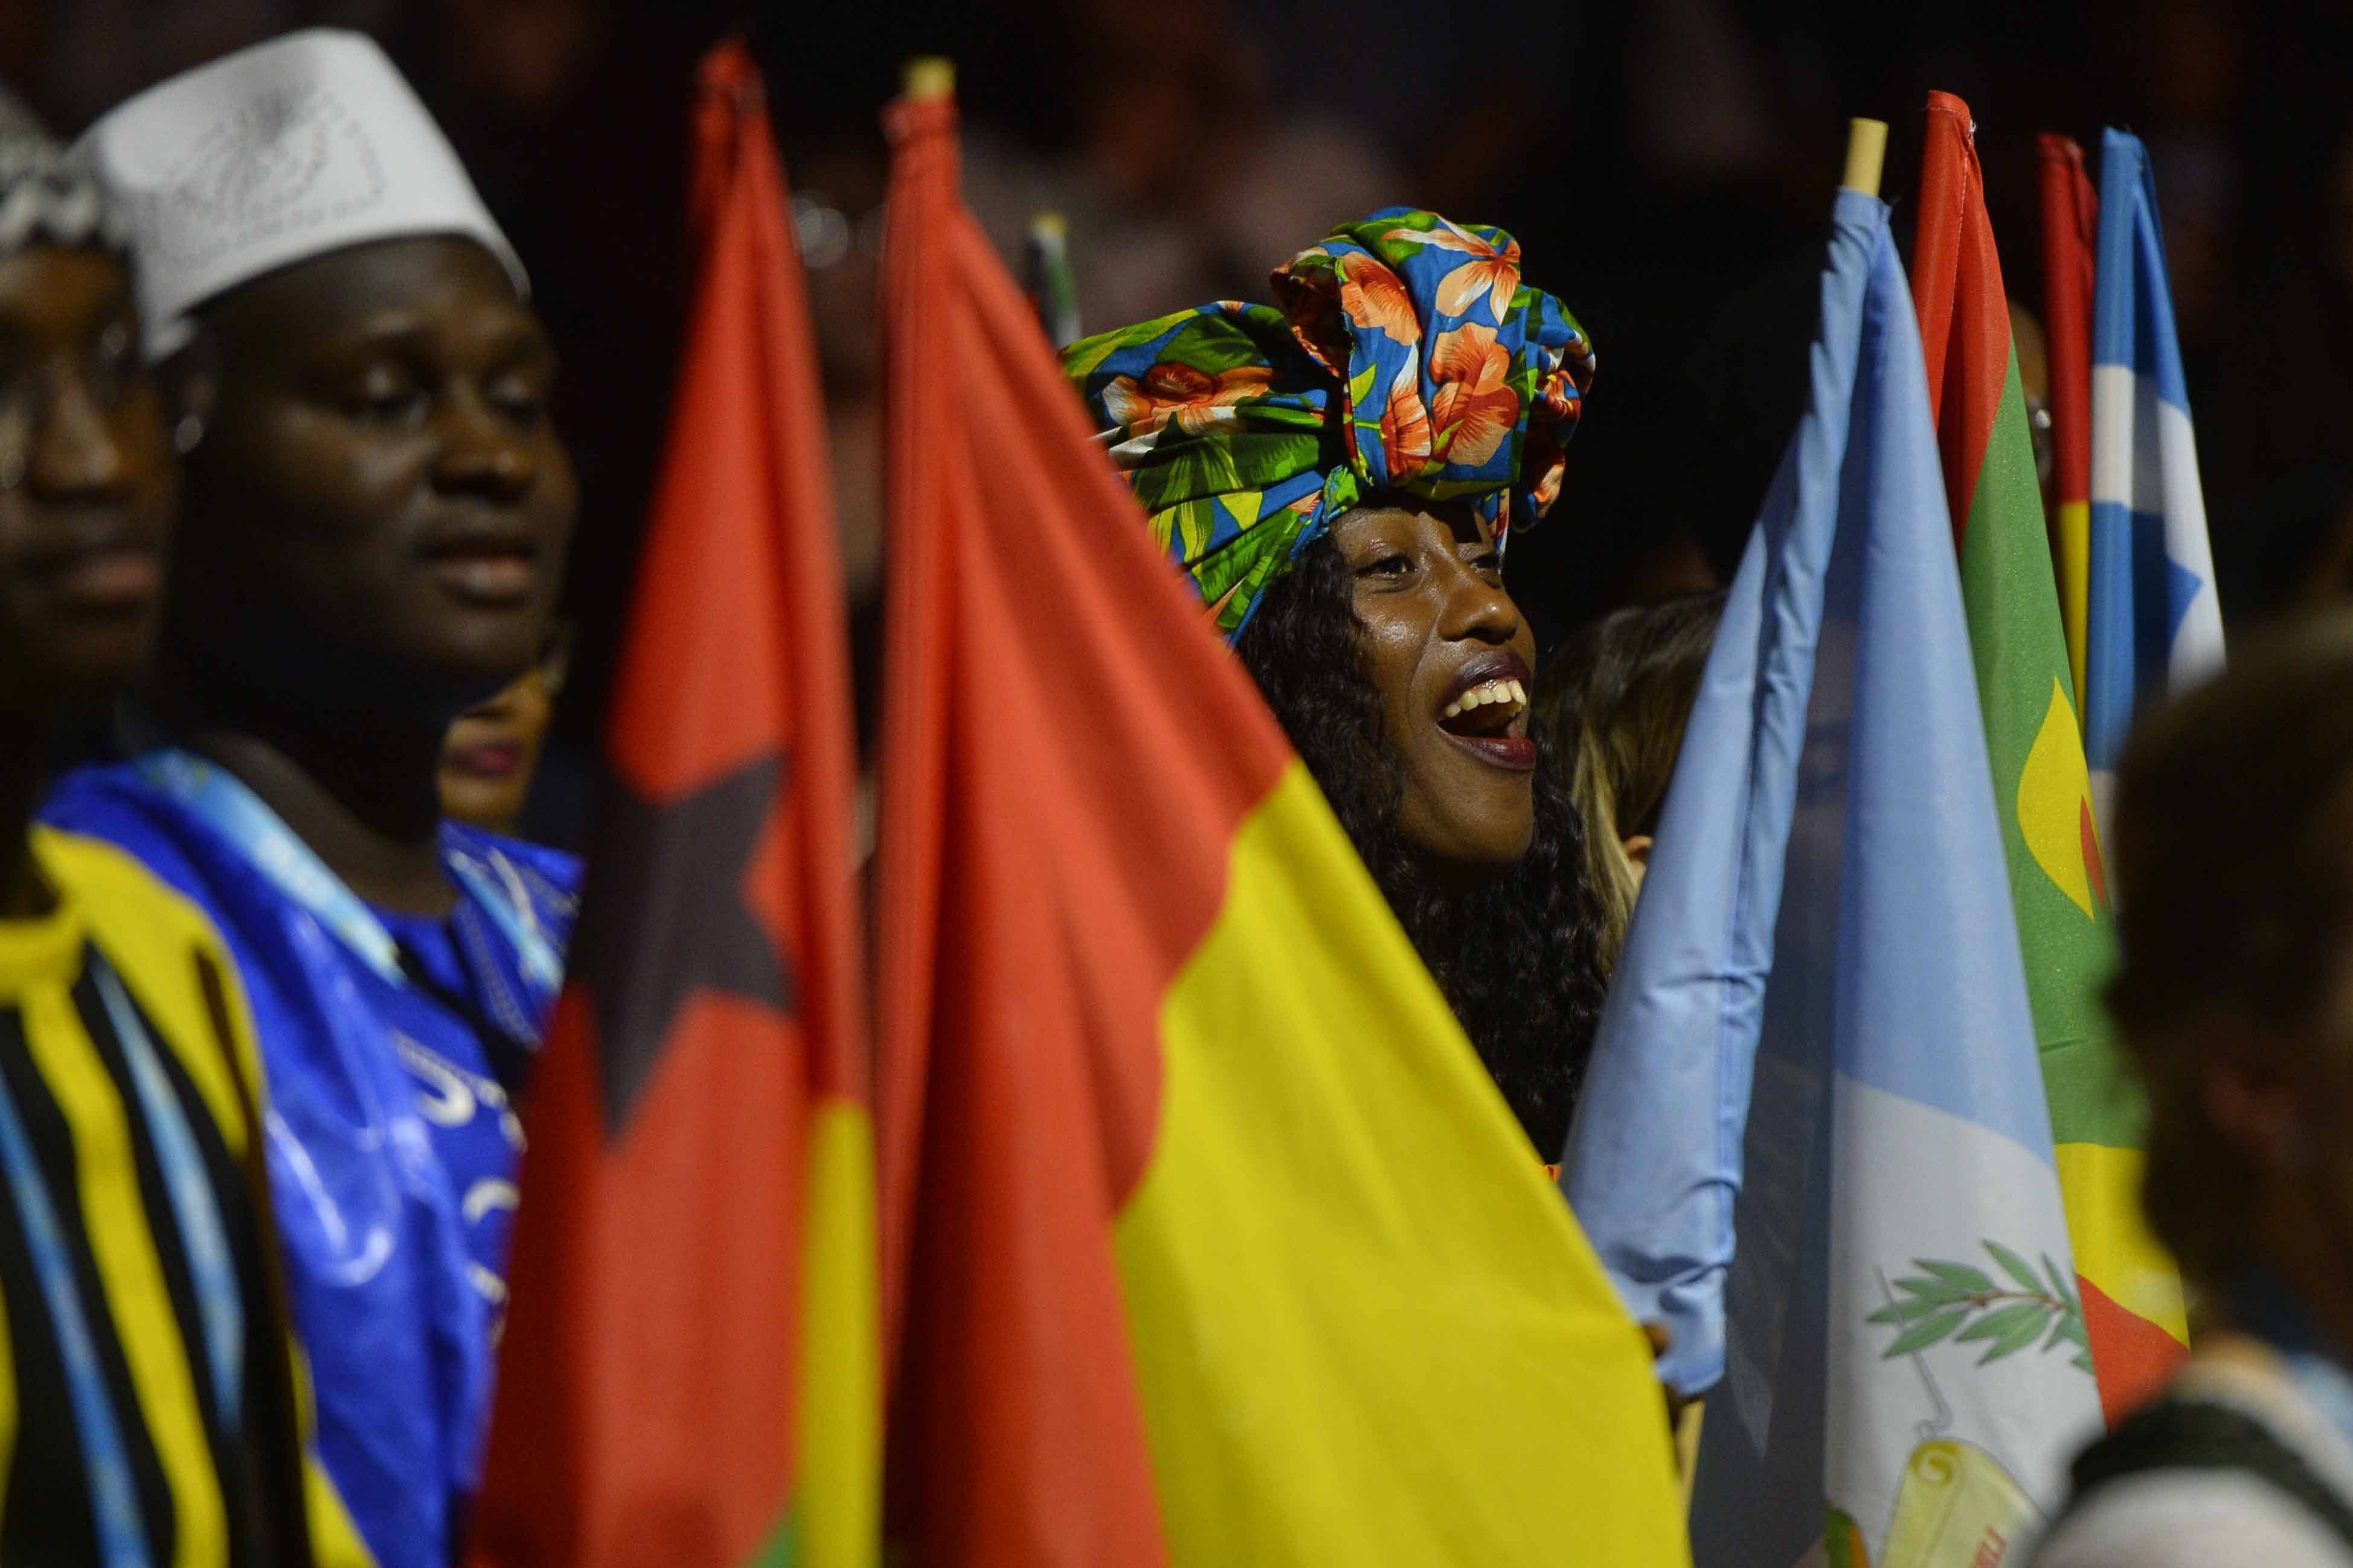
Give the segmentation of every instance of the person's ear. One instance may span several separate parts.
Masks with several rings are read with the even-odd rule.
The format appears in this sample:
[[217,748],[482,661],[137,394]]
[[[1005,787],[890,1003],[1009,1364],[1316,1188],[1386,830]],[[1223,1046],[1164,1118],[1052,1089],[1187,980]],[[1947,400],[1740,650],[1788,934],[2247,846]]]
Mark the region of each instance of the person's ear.
[[1637,868],[1638,872],[1646,872],[1648,861],[1654,844],[1654,837],[1645,834],[1637,834],[1621,838],[1621,847],[1628,859]]
[[185,459],[195,452],[209,427],[217,403],[219,389],[217,341],[206,326],[198,323],[189,342],[156,367],[166,416],[175,451]]
[[551,700],[560,696],[567,680],[575,637],[575,626],[567,618],[559,617],[552,626],[539,665],[543,684]]

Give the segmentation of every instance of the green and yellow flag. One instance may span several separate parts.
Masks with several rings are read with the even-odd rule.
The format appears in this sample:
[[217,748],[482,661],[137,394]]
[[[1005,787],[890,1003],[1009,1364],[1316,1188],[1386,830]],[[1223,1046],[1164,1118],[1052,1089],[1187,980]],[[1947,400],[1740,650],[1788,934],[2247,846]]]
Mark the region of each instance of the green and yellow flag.
[[1998,255],[1986,210],[1969,110],[1956,96],[1930,93],[1912,280],[1959,557],[1964,599],[2061,1178],[2102,1402],[2110,1420],[2154,1387],[2185,1351],[2187,1333],[2178,1272],[2146,1227],[2138,1207],[2144,1108],[2123,1076],[2098,1004],[2098,989],[2113,964],[2113,937],[2071,669]]

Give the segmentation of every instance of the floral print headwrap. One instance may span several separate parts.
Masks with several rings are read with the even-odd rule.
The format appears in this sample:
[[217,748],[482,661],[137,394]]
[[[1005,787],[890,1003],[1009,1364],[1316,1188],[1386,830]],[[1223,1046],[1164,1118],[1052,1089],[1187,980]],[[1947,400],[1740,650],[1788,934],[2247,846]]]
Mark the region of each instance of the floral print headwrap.
[[1378,490],[1440,500],[1471,497],[1503,542],[1507,528],[1529,526],[1549,509],[1561,486],[1562,444],[1574,430],[1595,363],[1589,340],[1556,298],[1521,283],[1519,244],[1502,228],[1454,223],[1430,212],[1395,206],[1343,227],[1271,274],[1281,309],[1222,300],[1072,343],[1064,353],[1065,371],[1081,391],[1113,458],[1145,507],[1156,542],[1187,574],[1229,639],[1238,637],[1267,585],[1341,514]]

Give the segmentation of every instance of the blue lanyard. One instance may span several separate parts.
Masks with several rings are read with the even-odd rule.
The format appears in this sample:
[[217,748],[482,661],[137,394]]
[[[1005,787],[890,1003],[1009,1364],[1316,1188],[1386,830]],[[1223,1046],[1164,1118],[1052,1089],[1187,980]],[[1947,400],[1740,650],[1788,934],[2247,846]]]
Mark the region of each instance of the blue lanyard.
[[[224,768],[176,747],[147,752],[134,764],[142,779],[171,796],[221,834],[286,897],[313,916],[384,981],[396,988],[409,985],[397,942],[373,911],[250,789]],[[511,943],[524,978],[548,1000],[563,982],[563,956],[540,928],[521,879],[493,851],[495,873],[470,856],[444,849],[444,865]]]
[[101,1559],[108,1568],[147,1568],[151,1559],[126,1449],[102,1373],[55,1205],[5,1077],[0,1075],[0,1161],[55,1332],[90,1489],[90,1501]]
[[96,984],[121,1048],[162,1167],[164,1185],[190,1268],[224,1434],[233,1437],[240,1431],[243,1375],[244,1309],[216,1194],[207,1176],[191,1129],[150,1037],[116,974],[93,948],[89,950]]

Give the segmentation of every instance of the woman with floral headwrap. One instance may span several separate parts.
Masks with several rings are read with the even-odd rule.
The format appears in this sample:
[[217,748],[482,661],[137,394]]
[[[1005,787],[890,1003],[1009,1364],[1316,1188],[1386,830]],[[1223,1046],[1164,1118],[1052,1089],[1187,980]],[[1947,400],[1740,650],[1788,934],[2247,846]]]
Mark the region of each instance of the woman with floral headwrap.
[[1502,583],[1504,542],[1551,508],[1593,361],[1589,342],[1555,298],[1521,283],[1519,246],[1504,231],[1396,207],[1340,229],[1272,274],[1281,309],[1221,301],[1071,344],[1064,360],[1149,517],[1156,540],[1188,576],[1289,733],[1534,1142],[1550,1159],[1559,1150],[1602,995],[1599,904],[1583,873],[1582,830],[1561,781],[1543,767],[1527,727],[1534,636]]

